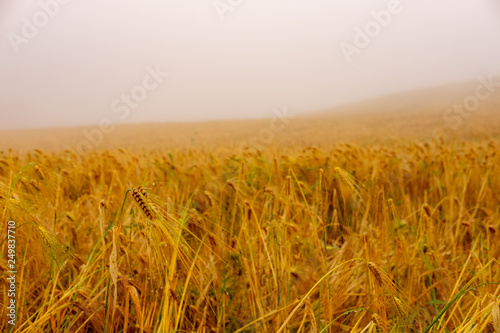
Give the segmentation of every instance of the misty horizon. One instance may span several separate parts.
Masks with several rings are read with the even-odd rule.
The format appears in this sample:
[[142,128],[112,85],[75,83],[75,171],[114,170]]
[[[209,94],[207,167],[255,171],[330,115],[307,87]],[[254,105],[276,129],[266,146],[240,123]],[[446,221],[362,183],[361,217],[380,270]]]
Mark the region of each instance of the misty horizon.
[[152,2],[135,3],[131,2],[23,1],[8,0],[0,4],[0,60],[0,106],[1,112],[0,129],[42,128],[70,126],[92,126],[109,117],[117,124],[271,118],[275,108],[287,107],[289,111],[299,115],[335,108],[347,104],[398,93],[476,80],[480,77],[500,76],[500,38],[499,4],[494,1],[458,2],[449,0],[440,2],[361,1],[355,4],[342,1],[327,3],[316,1],[304,3],[276,2],[215,1],[194,3]]

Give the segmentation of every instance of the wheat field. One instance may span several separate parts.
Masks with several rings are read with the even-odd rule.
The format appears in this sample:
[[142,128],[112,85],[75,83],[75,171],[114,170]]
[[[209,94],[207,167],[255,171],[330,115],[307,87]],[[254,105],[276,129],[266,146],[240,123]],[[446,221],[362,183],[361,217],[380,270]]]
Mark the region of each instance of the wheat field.
[[[149,149],[105,148],[82,154],[67,150],[0,151],[0,212],[3,226],[0,247],[7,254],[7,221],[16,221],[17,309],[16,326],[8,325],[6,305],[0,307],[0,332],[360,332],[500,332],[500,241],[500,140],[496,135],[465,138],[404,139],[388,143],[357,140],[313,145],[273,145],[261,150],[231,148],[220,144],[209,147],[157,147]],[[7,256],[0,257],[1,274],[0,303],[8,304]]]

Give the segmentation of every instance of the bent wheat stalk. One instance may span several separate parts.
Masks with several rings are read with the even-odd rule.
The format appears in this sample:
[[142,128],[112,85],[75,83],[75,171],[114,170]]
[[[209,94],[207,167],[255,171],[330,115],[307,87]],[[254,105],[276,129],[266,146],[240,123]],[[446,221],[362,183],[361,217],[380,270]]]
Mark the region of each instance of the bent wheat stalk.
[[343,262],[339,264],[334,267],[319,279],[302,298],[299,302],[290,313],[280,327],[277,332],[278,333],[282,332],[295,313],[309,297],[318,285],[332,273],[341,267],[348,263],[359,260],[365,261],[361,258],[355,258]]

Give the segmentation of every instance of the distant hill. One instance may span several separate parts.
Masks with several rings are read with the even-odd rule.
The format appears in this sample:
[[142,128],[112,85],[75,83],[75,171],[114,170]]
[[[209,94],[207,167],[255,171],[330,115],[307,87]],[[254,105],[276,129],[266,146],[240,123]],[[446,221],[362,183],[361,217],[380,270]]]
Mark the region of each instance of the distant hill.
[[[26,130],[0,131],[0,150],[11,148],[17,150],[46,149],[53,150],[70,149],[83,151],[87,149],[119,148],[140,149],[144,147],[201,147],[215,145],[228,145],[236,147],[249,147],[261,148],[273,145],[284,148],[288,145],[327,145],[339,142],[375,142],[396,141],[414,138],[425,139],[440,135],[451,137],[465,138],[481,135],[500,135],[500,87],[490,87],[491,92],[478,81],[429,88],[380,97],[292,118],[283,121],[270,119],[218,121],[191,123],[169,123],[120,125],[108,133],[104,133],[97,127],[84,127]],[[452,109],[454,104],[462,105],[469,103],[469,112],[464,106],[462,112]],[[492,81],[500,83],[500,76]]]
[[[435,111],[441,111],[447,109],[455,103],[462,103],[469,96],[475,96],[475,91],[478,86],[483,86],[481,80],[472,81],[438,86],[387,95],[341,106],[333,109],[325,110],[315,113],[319,115],[324,115],[330,113],[343,113],[376,112],[389,114],[400,111],[410,112]],[[481,87],[479,92],[489,93],[489,97],[482,101],[479,107],[481,109],[489,109],[495,106],[500,106],[500,77],[493,77],[492,80],[499,87],[493,87],[493,93]]]
[[[457,135],[473,132],[490,131],[493,125],[497,124],[500,116],[500,76],[492,79],[499,87],[490,87],[491,92],[479,81],[448,85],[422,89],[390,95],[350,104],[315,113],[314,117],[325,119],[348,117],[374,129],[382,129],[403,130],[406,134],[410,134],[426,136],[436,130],[440,130]],[[453,108],[455,104],[462,105],[462,111]],[[475,96],[477,90],[479,98]]]

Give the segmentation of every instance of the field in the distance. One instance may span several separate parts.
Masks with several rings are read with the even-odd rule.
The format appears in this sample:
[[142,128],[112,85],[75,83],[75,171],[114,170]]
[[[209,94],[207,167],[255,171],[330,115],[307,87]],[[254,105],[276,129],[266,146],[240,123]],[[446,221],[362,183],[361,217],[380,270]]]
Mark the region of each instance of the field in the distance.
[[[500,133],[497,98],[492,98],[454,130],[444,123],[442,106],[417,105],[403,114],[396,109],[373,113],[355,113],[294,118],[268,142],[258,141],[259,149],[241,144],[270,126],[269,120],[202,124],[121,126],[106,136],[96,150],[79,154],[64,148],[76,145],[82,139],[80,130],[13,131],[0,133],[0,200],[1,228],[0,332],[470,332],[500,332],[500,218]],[[16,326],[9,326],[6,305],[9,300],[7,221],[16,221]],[[373,108],[386,108],[383,101],[372,101]]]

